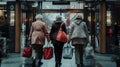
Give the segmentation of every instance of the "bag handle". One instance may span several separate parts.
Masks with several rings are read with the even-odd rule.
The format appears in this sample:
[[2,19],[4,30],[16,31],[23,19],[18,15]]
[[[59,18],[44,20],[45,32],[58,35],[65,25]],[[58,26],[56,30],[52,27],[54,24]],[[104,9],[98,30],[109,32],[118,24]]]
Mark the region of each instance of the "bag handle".
[[48,42],[47,42],[45,46],[46,47],[52,47],[51,42],[52,41]]
[[69,44],[68,41],[66,47],[72,47],[71,42]]
[[23,46],[27,47],[31,46],[31,40],[27,40],[26,44]]

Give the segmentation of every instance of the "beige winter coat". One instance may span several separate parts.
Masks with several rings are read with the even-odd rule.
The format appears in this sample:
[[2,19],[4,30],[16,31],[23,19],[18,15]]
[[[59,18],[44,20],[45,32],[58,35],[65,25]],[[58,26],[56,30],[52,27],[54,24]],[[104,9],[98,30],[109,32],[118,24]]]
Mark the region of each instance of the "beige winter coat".
[[47,40],[51,40],[49,38],[49,35],[46,27],[44,22],[43,22],[39,20],[35,21],[37,22],[33,22],[31,27],[29,37],[31,40],[31,44],[38,44],[43,45],[45,42],[45,38],[46,36]]

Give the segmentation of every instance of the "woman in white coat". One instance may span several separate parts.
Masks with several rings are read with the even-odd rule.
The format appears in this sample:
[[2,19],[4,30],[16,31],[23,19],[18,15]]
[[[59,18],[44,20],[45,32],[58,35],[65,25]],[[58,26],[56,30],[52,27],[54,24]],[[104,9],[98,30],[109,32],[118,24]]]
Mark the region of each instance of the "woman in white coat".
[[83,67],[83,53],[84,51],[83,50],[86,45],[87,44],[89,39],[88,36],[88,29],[86,24],[87,23],[82,20],[82,16],[80,15],[78,15],[77,18],[76,18],[74,23],[72,23],[69,34],[69,41],[72,41],[73,46],[75,46],[75,58],[77,66],[78,67]]

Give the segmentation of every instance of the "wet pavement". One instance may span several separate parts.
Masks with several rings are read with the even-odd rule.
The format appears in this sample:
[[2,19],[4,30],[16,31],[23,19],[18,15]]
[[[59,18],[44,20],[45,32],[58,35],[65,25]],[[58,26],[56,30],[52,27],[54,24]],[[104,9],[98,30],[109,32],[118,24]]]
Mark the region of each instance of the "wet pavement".
[[21,61],[23,61],[19,58],[21,58],[19,53],[10,53],[8,56],[8,57],[2,59],[2,62],[1,67],[19,67],[21,65]]
[[[4,58],[2,61],[1,67],[31,67],[31,64],[32,62],[30,58],[25,58],[20,56],[22,55],[19,53],[10,53],[8,58]],[[93,66],[96,67],[116,67],[116,66],[115,62],[112,62],[111,60],[111,56],[113,56],[109,54],[105,54],[95,53],[95,59],[93,60],[88,60],[90,61],[86,60],[88,61],[84,60],[84,64],[87,65],[84,67],[93,67]],[[75,61],[75,57],[73,53],[73,58],[71,59],[62,59],[62,66],[60,67],[76,67]],[[46,60],[42,59],[43,65],[40,67],[55,67],[55,60],[53,55],[53,58],[49,59],[51,60]],[[91,63],[95,64],[92,66],[89,66],[90,63],[91,65]],[[91,61],[93,62],[88,62]]]

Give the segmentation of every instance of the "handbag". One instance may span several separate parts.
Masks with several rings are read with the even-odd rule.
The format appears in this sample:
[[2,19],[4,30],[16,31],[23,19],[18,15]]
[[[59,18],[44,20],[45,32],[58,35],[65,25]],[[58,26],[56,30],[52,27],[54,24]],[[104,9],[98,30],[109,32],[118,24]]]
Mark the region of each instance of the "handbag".
[[63,58],[66,59],[72,59],[73,55],[73,50],[72,45],[69,44],[71,43],[66,43],[67,47],[66,45],[63,49]]
[[53,56],[53,47],[49,44],[51,44],[51,42],[47,44],[48,45],[43,48],[44,59],[51,59]]
[[67,39],[67,35],[62,29],[62,27],[61,29],[63,22],[60,26],[60,28],[56,37],[56,40],[62,42],[67,42],[68,38]]
[[87,59],[94,58],[95,54],[94,56],[94,50],[90,43],[88,43],[86,47],[84,49],[84,57]]
[[24,47],[22,54],[22,57],[27,57],[27,58],[31,57],[32,53],[32,47],[31,46],[28,46]]

